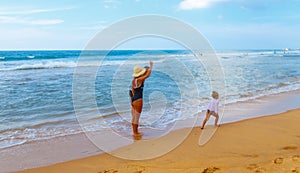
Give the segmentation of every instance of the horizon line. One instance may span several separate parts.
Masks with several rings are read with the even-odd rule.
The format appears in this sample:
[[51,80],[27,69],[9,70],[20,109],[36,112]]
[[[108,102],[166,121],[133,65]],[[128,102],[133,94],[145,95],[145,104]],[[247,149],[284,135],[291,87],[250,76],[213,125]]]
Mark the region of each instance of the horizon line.
[[[186,50],[190,50],[188,49],[122,49],[102,50],[95,50],[77,49],[0,49],[0,51],[158,51],[163,50],[167,51],[172,50],[182,50],[180,51]],[[224,51],[237,50],[241,51],[254,50],[269,50],[275,51],[283,50],[281,51],[288,50],[300,50],[300,48],[247,48],[242,49],[236,48],[238,49],[214,49],[212,50],[219,51]]]

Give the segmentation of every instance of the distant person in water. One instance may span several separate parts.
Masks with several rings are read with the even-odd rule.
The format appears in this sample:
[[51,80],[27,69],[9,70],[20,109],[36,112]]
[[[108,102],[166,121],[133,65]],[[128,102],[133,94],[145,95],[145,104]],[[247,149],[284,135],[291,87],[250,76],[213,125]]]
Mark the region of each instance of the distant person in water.
[[206,116],[201,127],[202,130],[209,119],[211,115],[215,117],[215,126],[218,126],[218,124],[217,124],[219,119],[218,110],[219,100],[218,102],[219,96],[218,92],[214,91],[212,93],[212,98],[209,104],[206,112]]
[[152,69],[153,63],[154,62],[150,61],[150,67],[146,66],[146,67],[142,69],[141,67],[137,66],[134,67],[134,70],[132,83],[130,93],[132,109],[132,122],[133,136],[136,137],[141,137],[143,134],[138,131],[139,121],[140,116],[142,111],[143,103],[143,93],[144,81],[150,76]]

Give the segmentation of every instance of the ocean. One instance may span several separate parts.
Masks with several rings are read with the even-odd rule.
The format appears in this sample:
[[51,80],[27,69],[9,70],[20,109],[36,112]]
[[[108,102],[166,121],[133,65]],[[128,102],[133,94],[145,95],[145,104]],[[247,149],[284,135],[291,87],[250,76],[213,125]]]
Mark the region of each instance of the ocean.
[[[193,117],[196,112],[189,112],[189,110],[196,110],[200,112],[205,110],[210,99],[211,88],[210,81],[206,69],[192,53],[186,50],[114,50],[110,52],[104,51],[89,51],[84,53],[78,50],[67,50],[63,51],[0,51],[0,149],[6,148],[31,142],[45,140],[61,136],[65,136],[82,133],[82,123],[84,123],[84,130],[92,131],[103,130],[107,128],[107,124],[117,132],[131,131],[131,110],[128,93],[131,83],[134,65],[144,66],[149,65],[149,59],[154,62],[153,72],[150,77],[146,80],[144,90],[144,108],[141,118],[141,127],[163,129],[176,121]],[[219,96],[224,100],[223,105],[231,104],[253,100],[265,96],[292,91],[300,89],[300,51],[264,50],[227,50],[216,52],[224,73],[226,94]],[[73,82],[75,69],[87,70],[94,67],[98,69],[94,79],[94,89],[86,88],[87,92],[93,91],[94,99],[84,97],[92,93],[82,93],[82,97],[78,98],[83,104],[82,110],[85,116],[83,121],[78,121],[74,107],[74,84]],[[83,77],[82,86],[88,82]],[[97,108],[92,107],[94,101],[96,102]],[[82,62],[78,64],[79,56]],[[99,61],[102,66],[98,68]],[[233,118],[229,121],[239,120]],[[222,121],[226,121],[225,115]],[[244,119],[250,117],[238,117]],[[102,117],[106,124],[102,122]],[[183,110],[187,113],[182,114]]]

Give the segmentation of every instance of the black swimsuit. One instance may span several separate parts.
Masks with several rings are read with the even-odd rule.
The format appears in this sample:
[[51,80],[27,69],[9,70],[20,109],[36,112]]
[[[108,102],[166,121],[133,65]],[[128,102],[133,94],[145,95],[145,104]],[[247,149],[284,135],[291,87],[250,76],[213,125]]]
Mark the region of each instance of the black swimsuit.
[[[132,103],[137,100],[140,99],[144,98],[143,97],[143,92],[144,82],[138,87],[134,88],[134,91],[132,99],[131,98]],[[136,81],[136,86],[137,84],[137,79],[135,79]]]

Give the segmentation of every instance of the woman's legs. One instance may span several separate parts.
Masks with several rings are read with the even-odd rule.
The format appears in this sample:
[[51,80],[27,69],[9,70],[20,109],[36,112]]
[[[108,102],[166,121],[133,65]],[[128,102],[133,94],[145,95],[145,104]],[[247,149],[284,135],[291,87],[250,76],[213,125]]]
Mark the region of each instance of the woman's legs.
[[142,108],[143,104],[142,99],[141,99],[134,101],[132,104],[132,121],[133,135],[136,136],[142,136],[142,133],[139,133],[138,130],[139,119],[142,111]]

